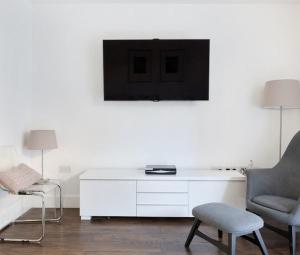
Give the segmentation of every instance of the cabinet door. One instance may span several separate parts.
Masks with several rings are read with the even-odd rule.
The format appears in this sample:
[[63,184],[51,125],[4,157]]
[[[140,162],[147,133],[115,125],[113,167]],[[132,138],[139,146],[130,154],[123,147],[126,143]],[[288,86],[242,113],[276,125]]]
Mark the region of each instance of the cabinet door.
[[246,184],[245,181],[191,181],[189,184],[189,211],[191,216],[192,209],[197,206],[202,204],[214,202],[221,202],[226,203],[233,206],[241,208],[245,208],[245,200],[246,195],[245,188]]
[[84,217],[97,216],[136,216],[136,181],[129,181],[107,180],[81,180],[80,183],[80,215]]

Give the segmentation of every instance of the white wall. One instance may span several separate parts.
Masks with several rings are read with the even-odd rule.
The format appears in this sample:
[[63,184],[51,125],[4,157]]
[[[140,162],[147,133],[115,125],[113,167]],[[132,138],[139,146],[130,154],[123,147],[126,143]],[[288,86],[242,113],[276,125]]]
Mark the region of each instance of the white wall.
[[[0,146],[12,145],[17,147],[20,156],[26,161],[26,152],[22,150],[23,140],[23,136],[26,131],[31,125],[32,99],[32,20],[32,12],[31,4],[26,0],[0,0],[0,120]],[[12,196],[4,192],[0,191],[0,228],[11,219],[21,213],[22,209],[22,205]]]
[[21,148],[23,141],[23,134],[27,129],[31,122],[31,114],[32,70],[32,27],[31,4],[26,0],[1,0],[0,3],[0,87],[0,114],[1,118],[0,133],[0,145],[16,145]]
[[[284,78],[293,78],[300,79],[300,37],[299,6],[294,4],[190,4],[130,3],[124,4],[92,3],[84,4],[81,0],[74,4],[45,1],[35,1],[33,8],[33,85],[33,128],[54,128],[57,132],[59,149],[48,153],[46,157],[46,171],[54,173],[62,166],[71,166],[73,171],[86,169],[90,167],[141,167],[148,163],[173,163],[180,167],[206,167],[236,165],[247,165],[251,158],[256,166],[271,166],[277,162],[278,112],[261,108],[261,99],[265,80]],[[103,102],[102,39],[163,38],[210,38],[211,44],[210,100],[206,102]],[[285,113],[284,146],[288,143],[291,137],[300,127],[300,117],[298,109]],[[75,185],[68,191],[76,195],[78,191]]]

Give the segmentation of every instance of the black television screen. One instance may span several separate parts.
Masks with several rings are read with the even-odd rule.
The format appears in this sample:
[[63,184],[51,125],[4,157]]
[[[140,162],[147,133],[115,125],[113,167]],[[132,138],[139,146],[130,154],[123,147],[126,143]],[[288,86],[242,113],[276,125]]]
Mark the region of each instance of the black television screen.
[[150,100],[154,101],[167,100],[209,100],[209,53],[210,41],[205,39],[164,40],[155,39],[151,40],[103,40],[104,87],[104,100]]

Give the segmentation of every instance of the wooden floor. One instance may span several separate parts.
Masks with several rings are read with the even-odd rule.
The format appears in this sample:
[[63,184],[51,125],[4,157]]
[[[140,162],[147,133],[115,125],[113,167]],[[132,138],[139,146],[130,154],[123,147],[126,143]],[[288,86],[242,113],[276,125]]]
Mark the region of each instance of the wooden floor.
[[[86,221],[80,221],[78,209],[66,209],[64,219],[61,224],[47,224],[47,233],[45,238],[40,245],[34,244],[10,243],[0,243],[0,255],[76,255],[179,255],[184,254],[195,255],[199,254],[203,255],[224,254],[212,245],[196,237],[192,243],[189,252],[184,249],[184,243],[191,226],[192,219],[164,219],[136,218],[123,218],[101,219],[90,222]],[[286,240],[275,234],[267,230],[263,230],[262,233],[270,253],[276,255],[288,254],[288,244]],[[26,235],[31,237],[39,231],[39,225],[19,224],[10,227],[1,235],[10,236],[12,235],[17,236]],[[237,254],[260,254],[258,248],[254,245],[244,240],[238,239],[238,245]],[[202,230],[207,233],[216,238],[217,235],[216,230],[208,226],[203,226]],[[31,211],[28,215],[34,215],[38,211]]]

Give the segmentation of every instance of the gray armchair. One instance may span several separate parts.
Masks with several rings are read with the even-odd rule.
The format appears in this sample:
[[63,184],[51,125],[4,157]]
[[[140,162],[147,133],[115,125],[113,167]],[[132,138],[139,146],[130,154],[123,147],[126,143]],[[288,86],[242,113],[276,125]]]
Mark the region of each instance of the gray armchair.
[[289,239],[290,253],[292,255],[296,255],[296,236],[297,232],[300,232],[300,130],[293,138],[279,163],[271,169],[252,169],[247,171],[247,210],[257,214],[267,220],[269,219],[279,223],[286,224],[288,227],[288,231],[281,230],[272,225],[265,224],[266,227]]

